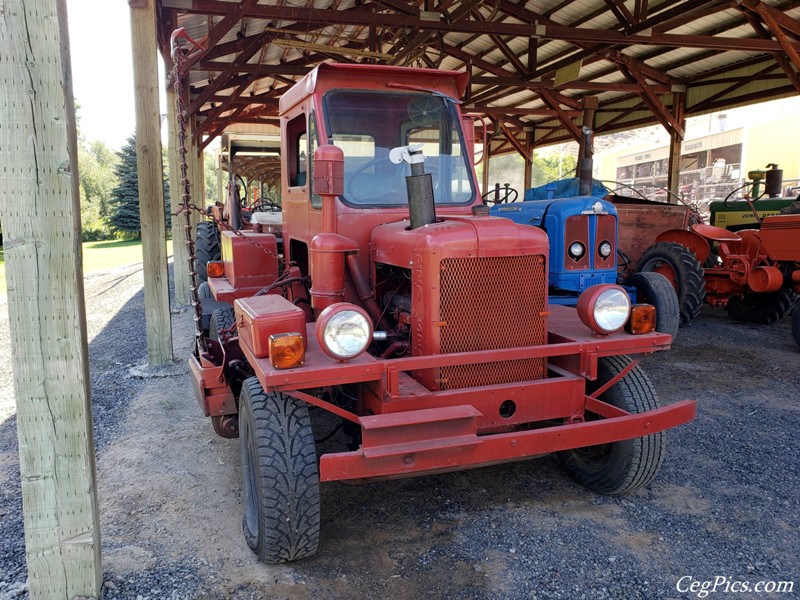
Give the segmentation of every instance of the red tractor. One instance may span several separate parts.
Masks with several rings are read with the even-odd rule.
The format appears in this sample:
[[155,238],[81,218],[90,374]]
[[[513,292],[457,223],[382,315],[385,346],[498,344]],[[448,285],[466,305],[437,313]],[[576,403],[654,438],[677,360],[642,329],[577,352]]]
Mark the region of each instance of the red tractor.
[[[654,388],[636,360],[627,357],[668,349],[672,337],[656,332],[653,306],[631,304],[621,287],[603,283],[585,290],[575,308],[547,304],[548,240],[544,231],[486,214],[472,168],[471,139],[457,102],[468,81],[465,73],[355,64],[322,64],[297,83],[280,100],[284,256],[279,255],[275,236],[256,225],[247,231],[221,231],[222,261],[208,264],[209,285],[215,300],[203,300],[203,312],[212,312],[207,335],[198,314],[197,352],[189,359],[196,396],[220,435],[240,438],[244,486],[244,535],[250,547],[266,563],[286,562],[315,554],[319,539],[321,481],[361,482],[465,469],[555,453],[575,480],[600,493],[627,493],[651,482],[663,461],[664,430],[693,420],[696,403],[688,400],[660,408]],[[339,422],[350,442],[319,456],[315,438],[324,437],[308,417],[311,406],[323,409]]]
[[[687,273],[699,272],[703,274],[705,302],[711,306],[724,307],[733,319],[760,324],[770,324],[788,315],[796,305],[800,291],[800,214],[769,215],[759,221],[759,229],[751,229],[735,232],[705,224],[693,224],[690,230],[669,230],[659,235],[654,246],[647,250],[639,263],[638,269],[660,272],[665,275],[678,290],[689,286]],[[800,346],[800,313],[796,309],[793,318],[793,333],[795,339]]]

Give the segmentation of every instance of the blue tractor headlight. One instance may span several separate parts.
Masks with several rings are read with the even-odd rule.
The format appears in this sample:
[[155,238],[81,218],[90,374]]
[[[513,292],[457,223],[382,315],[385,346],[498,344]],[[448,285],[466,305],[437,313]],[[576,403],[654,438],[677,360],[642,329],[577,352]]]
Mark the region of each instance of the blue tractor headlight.
[[580,242],[573,242],[569,247],[568,251],[569,255],[572,259],[577,261],[584,255],[586,250],[584,245]]

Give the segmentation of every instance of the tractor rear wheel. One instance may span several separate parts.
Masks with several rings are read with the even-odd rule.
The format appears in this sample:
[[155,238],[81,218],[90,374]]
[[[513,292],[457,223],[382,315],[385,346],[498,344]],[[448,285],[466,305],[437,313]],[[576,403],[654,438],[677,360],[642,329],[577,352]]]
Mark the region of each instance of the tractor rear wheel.
[[[664,431],[647,436],[605,444],[559,452],[557,456],[571,476],[579,483],[596,492],[609,495],[628,493],[647,485],[654,479],[663,461],[665,442]],[[600,400],[631,413],[639,413],[660,408],[655,390],[646,374],[637,365],[621,380],[600,396]],[[598,378],[586,386],[591,390],[596,390],[621,372],[631,362],[629,357],[621,355],[603,358],[598,361]]]
[[667,278],[656,272],[639,272],[631,276],[628,283],[636,289],[637,295],[637,302],[643,302],[653,305],[656,310],[656,328],[658,332],[670,334],[673,338],[677,335],[680,324],[680,309],[676,292]]
[[220,341],[219,331],[222,329],[229,329],[235,324],[235,315],[233,307],[226,307],[224,308],[218,308],[213,311],[209,324],[209,335],[212,339]]
[[216,223],[209,221],[204,221],[197,224],[195,232],[195,269],[197,273],[198,282],[206,282],[208,278],[207,269],[207,263],[210,261],[217,261],[221,259],[220,240],[220,235]]
[[265,393],[255,376],[244,381],[239,406],[239,429],[242,457],[244,500],[243,531],[246,542],[261,561],[270,564],[283,563],[311,556],[317,552],[320,526],[319,474],[314,438],[306,403],[279,392]]
[[698,316],[702,308],[705,295],[704,273],[702,267],[692,252],[682,245],[674,242],[659,242],[648,248],[643,254],[637,266],[638,272],[656,272],[664,275],[676,291],[680,310],[680,327],[687,325]]
[[777,291],[760,293],[747,292],[742,296],[731,297],[726,307],[730,317],[740,321],[765,325],[771,324],[788,315],[797,302],[798,296],[794,291],[788,288],[782,288]]
[[792,315],[791,322],[791,326],[792,334],[796,343],[800,348],[800,304],[797,304],[794,309]]

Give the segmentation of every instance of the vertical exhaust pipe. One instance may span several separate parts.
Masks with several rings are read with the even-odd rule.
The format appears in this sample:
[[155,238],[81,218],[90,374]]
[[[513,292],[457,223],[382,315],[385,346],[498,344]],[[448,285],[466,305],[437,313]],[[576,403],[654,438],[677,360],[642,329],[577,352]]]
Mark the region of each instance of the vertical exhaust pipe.
[[432,178],[432,174],[426,174],[424,170],[424,156],[421,150],[422,144],[393,148],[390,152],[389,158],[395,165],[405,162],[411,165],[411,175],[406,177],[406,181],[410,215],[411,229],[415,229],[436,222],[435,205]]

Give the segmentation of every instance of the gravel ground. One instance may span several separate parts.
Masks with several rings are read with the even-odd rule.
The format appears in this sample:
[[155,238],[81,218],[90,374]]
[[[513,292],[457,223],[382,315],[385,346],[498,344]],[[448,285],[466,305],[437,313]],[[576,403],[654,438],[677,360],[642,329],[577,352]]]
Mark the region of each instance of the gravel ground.
[[[198,410],[182,359],[174,368],[142,378],[131,375],[146,357],[140,266],[91,276],[86,280],[95,425],[105,581],[103,598],[142,600],[198,598],[384,598],[417,600],[421,598],[540,599],[696,598],[675,588],[681,576],[704,582],[723,575],[734,581],[792,581],[796,590],[788,594],[733,594],[739,598],[800,598],[800,537],[797,533],[798,491],[800,355],[790,335],[788,319],[769,327],[738,324],[709,309],[690,327],[682,330],[673,350],[646,359],[644,365],[665,404],[689,397],[699,400],[697,421],[669,432],[668,455],[658,478],[646,489],[625,497],[600,497],[571,482],[551,458],[443,475],[358,486],[324,484],[321,491],[322,523],[320,552],[313,558],[286,566],[259,565],[242,540],[238,441],[218,438]],[[13,395],[7,363],[0,375],[0,535],[0,600],[27,597]],[[185,312],[173,315],[175,355],[181,359],[189,352],[191,317]],[[0,320],[0,340],[8,340],[6,319]]]

